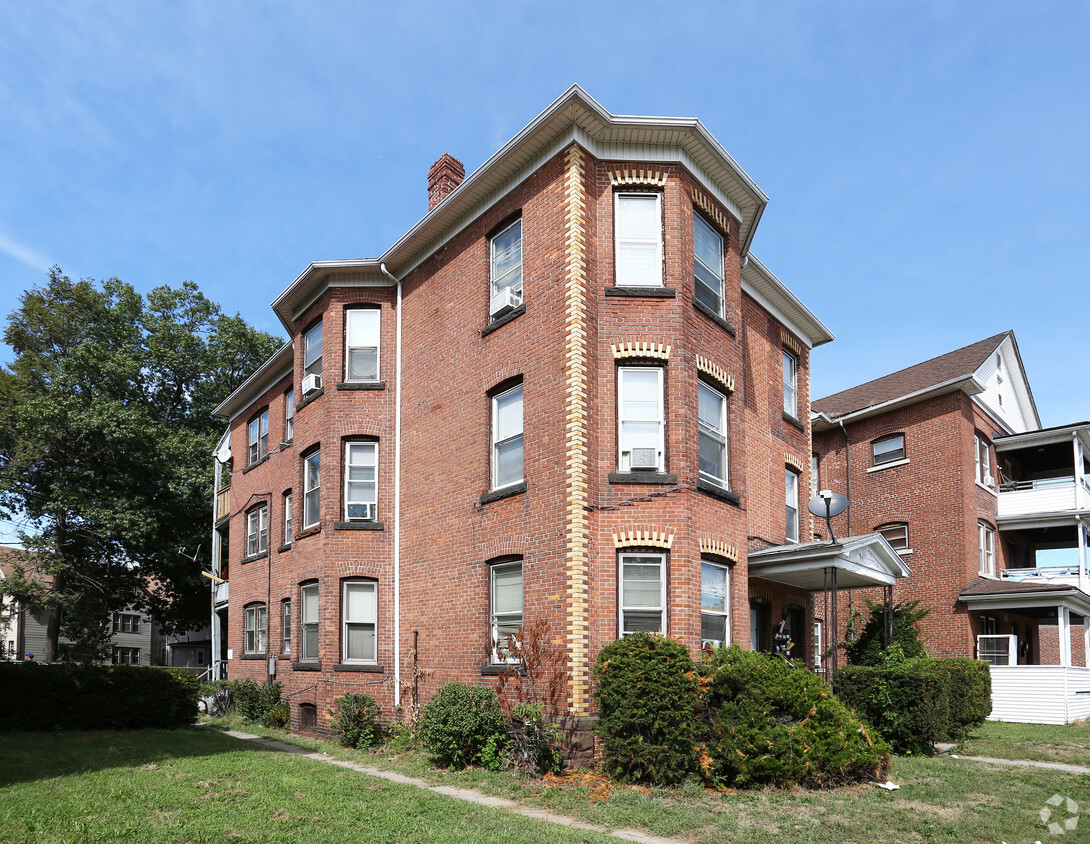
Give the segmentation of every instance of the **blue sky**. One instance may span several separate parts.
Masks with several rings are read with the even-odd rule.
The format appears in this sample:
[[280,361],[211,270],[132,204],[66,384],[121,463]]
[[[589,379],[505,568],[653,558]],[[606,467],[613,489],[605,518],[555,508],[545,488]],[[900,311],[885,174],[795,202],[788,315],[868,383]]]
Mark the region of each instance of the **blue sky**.
[[1090,3],[945,2],[439,3],[112,2],[30,3],[0,0],[0,314],[13,310],[23,289],[44,283],[53,262],[73,277],[119,277],[143,290],[192,278],[214,299],[264,329],[282,333],[268,304],[311,260],[377,256],[426,212],[426,170],[446,150],[474,169],[575,81],[613,113],[699,117],[771,198],[752,248],[839,336],[813,357],[813,393],[816,398],[1013,327],[1045,426],[1090,418],[1085,372],[1090,172]]

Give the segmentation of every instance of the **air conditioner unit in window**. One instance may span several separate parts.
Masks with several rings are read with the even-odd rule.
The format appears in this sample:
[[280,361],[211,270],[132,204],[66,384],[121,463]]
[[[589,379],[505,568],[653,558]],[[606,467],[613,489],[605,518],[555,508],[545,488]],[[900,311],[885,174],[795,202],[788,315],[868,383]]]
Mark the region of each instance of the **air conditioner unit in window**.
[[376,504],[349,504],[347,508],[348,521],[375,521],[376,513]]
[[317,374],[307,374],[302,380],[302,391],[304,395],[308,394],[321,389],[322,383],[321,375]]
[[522,304],[522,292],[509,287],[501,290],[491,297],[490,306],[490,316],[494,319],[503,316]]
[[655,471],[658,467],[657,450],[653,448],[635,448],[631,450],[631,469],[641,471]]

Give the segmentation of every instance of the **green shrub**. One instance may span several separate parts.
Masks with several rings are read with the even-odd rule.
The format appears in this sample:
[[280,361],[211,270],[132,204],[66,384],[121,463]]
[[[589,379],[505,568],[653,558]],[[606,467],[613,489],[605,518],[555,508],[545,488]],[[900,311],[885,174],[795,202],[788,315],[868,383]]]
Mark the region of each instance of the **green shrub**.
[[950,673],[935,664],[939,661],[923,658],[885,666],[847,666],[838,672],[834,681],[834,688],[838,697],[876,729],[897,752],[930,754],[934,752],[934,743],[948,737],[951,732]]
[[988,664],[980,660],[965,658],[945,658],[932,660],[936,666],[947,673],[950,685],[950,727],[947,738],[952,741],[958,741],[966,737],[974,729],[982,725],[992,710],[991,676]]
[[565,757],[560,748],[562,737],[560,729],[545,716],[543,704],[520,702],[511,709],[512,744],[518,756],[518,763],[535,774],[558,773],[563,770]]
[[796,784],[811,787],[828,787],[885,776],[889,762],[889,749],[880,738],[872,738],[866,727],[844,706],[815,674],[777,658],[733,647],[719,650],[700,667],[705,676],[704,773],[716,786],[789,785]]
[[382,730],[379,720],[382,711],[374,698],[364,693],[349,693],[334,699],[334,704],[329,713],[332,719],[330,733],[336,737],[343,746],[360,748],[377,746],[382,740]]
[[252,680],[243,679],[231,682],[230,691],[233,709],[244,718],[255,723],[264,723],[270,712],[280,707],[282,684],[275,681],[269,681],[260,684]]
[[399,753],[417,749],[418,743],[416,734],[412,727],[405,723],[393,722],[385,732],[385,749],[392,752]]
[[497,753],[497,741],[506,741],[506,725],[502,714],[498,697],[492,688],[466,686],[456,681],[443,686],[422,710],[419,723],[419,736],[425,748],[440,765],[459,768],[482,761],[482,753],[492,737],[499,737],[491,744],[491,754]]
[[599,712],[598,731],[603,738],[604,768],[613,777],[631,782],[670,785],[682,782],[698,766],[695,745],[695,711],[697,703],[697,684],[694,664],[687,648],[678,641],[644,633],[638,633],[609,644],[600,652],[595,671],[597,683],[595,694]]
[[198,682],[187,672],[147,667],[62,664],[0,663],[0,730],[68,730],[166,728],[191,725],[197,718]]
[[[869,617],[858,637],[845,643],[848,662],[853,665],[880,665],[884,663],[884,654],[887,649],[885,638],[885,609],[883,604],[868,600]],[[897,645],[904,657],[909,659],[928,656],[920,639],[918,623],[929,614],[930,609],[919,609],[920,600],[897,603],[893,608],[893,638],[889,646]]]

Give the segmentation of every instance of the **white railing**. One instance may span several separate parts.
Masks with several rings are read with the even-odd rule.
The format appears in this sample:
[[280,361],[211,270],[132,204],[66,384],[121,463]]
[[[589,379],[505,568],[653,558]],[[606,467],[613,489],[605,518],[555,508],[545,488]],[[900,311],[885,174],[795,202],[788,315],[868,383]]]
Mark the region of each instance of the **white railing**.
[[977,658],[993,666],[1012,666],[1017,665],[1017,636],[1010,634],[997,635],[993,634],[986,634],[977,636]]
[[229,598],[229,580],[221,583],[216,583],[214,587],[214,599],[216,604],[219,605],[228,602]]
[[990,667],[992,683],[992,712],[988,720],[1028,723],[1064,725],[1077,720],[1090,718],[1090,667],[1077,667],[1026,665],[994,666]]
[[1079,566],[1077,564],[1066,566],[1056,566],[1032,568],[1019,568],[1000,570],[1001,579],[1017,582],[1046,582],[1077,586],[1079,585]]
[[1048,513],[1074,511],[1090,507],[1090,491],[1085,482],[1077,484],[1074,476],[1004,483],[1000,486],[998,506],[998,514],[999,518]]

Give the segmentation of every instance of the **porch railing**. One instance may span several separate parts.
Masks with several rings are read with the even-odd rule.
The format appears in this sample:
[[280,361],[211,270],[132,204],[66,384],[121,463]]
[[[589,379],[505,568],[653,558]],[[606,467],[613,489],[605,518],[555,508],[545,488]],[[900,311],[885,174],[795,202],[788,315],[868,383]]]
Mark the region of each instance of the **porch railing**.
[[216,509],[215,518],[217,522],[222,519],[228,516],[230,512],[230,487],[225,487],[216,492]]
[[1010,666],[1017,665],[1017,636],[1010,634],[986,634],[977,636],[977,658],[994,666]]

